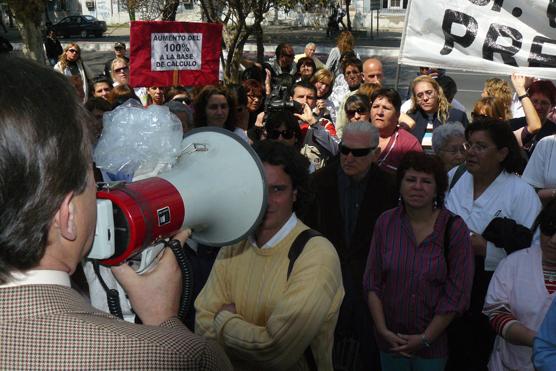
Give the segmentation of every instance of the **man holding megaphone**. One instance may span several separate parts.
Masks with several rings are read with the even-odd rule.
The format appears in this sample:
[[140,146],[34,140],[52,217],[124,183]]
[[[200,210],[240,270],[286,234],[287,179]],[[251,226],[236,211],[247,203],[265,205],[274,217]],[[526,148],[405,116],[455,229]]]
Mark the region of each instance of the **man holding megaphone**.
[[339,258],[332,244],[327,240],[298,220],[294,211],[299,211],[306,200],[308,173],[308,160],[294,149],[278,142],[263,141],[254,148],[263,164],[267,187],[267,209],[262,221],[250,237],[236,244],[221,249],[206,284],[194,303],[197,310],[195,332],[223,344],[236,369],[247,370],[287,370],[291,369],[332,370],[332,341],[339,310],[344,294]]
[[[154,270],[140,277],[126,265],[113,270],[126,291],[134,308],[146,326],[132,324],[95,309],[77,292],[71,288],[70,277],[78,264],[87,254],[94,236],[96,217],[96,190],[91,167],[91,150],[88,127],[93,126],[93,119],[79,103],[73,89],[62,75],[28,60],[11,57],[0,57],[0,79],[3,85],[0,96],[0,369],[121,369],[146,370],[163,369],[228,370],[232,367],[219,347],[191,333],[176,318],[181,283],[179,270],[171,252],[166,251]],[[174,236],[178,244],[183,244],[188,234],[181,232]]]

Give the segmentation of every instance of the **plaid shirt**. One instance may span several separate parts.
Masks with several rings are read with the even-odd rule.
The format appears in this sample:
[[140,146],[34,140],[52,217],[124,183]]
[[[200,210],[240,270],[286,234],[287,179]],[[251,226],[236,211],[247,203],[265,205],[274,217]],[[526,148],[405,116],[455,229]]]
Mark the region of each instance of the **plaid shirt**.
[[75,291],[66,287],[55,285],[27,285],[0,289],[0,370],[46,370],[57,369],[150,370],[231,370],[231,366],[223,352],[218,346],[191,333],[176,319],[170,319],[159,327],[138,325],[119,320],[108,314],[94,309]]

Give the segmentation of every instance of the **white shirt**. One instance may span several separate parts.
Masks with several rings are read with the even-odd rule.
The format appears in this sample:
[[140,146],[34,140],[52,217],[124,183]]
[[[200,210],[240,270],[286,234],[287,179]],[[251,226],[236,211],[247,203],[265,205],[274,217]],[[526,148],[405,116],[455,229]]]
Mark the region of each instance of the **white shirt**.
[[[262,246],[259,248],[263,249],[267,249],[272,248],[282,241],[293,229],[297,223],[298,220],[294,212],[288,220],[274,236]],[[251,235],[248,240],[253,245],[258,247],[255,236]]]
[[551,135],[541,139],[537,144],[527,165],[523,174],[522,179],[531,185],[536,188],[556,188],[556,135]]
[[59,285],[67,287],[71,287],[71,284],[69,274],[66,272],[55,270],[30,270],[26,272],[18,272],[12,273],[13,280],[7,283],[0,285],[0,288],[16,287],[26,285]]
[[[529,248],[515,252],[500,262],[489,285],[488,291],[485,300],[485,308],[503,306],[509,309],[514,317],[522,324],[533,331],[537,332],[549,308],[556,293],[549,294],[545,285],[542,264],[542,253],[540,248],[537,244]],[[520,346],[511,344],[498,335],[496,338],[488,367],[490,371],[506,371],[510,370],[533,371],[534,367],[531,361],[532,353],[532,347]]]
[[[502,171],[483,193],[474,201],[473,196],[473,176],[466,171],[448,193],[446,199],[446,206],[449,210],[458,215],[463,219],[471,231],[481,235],[494,217],[507,217],[528,228],[532,226],[542,207],[539,197],[533,188],[518,176]],[[507,255],[504,249],[496,246],[491,242],[487,242],[487,250],[485,260],[485,271],[494,271],[501,260]],[[457,168],[453,168],[449,173],[450,182]]]

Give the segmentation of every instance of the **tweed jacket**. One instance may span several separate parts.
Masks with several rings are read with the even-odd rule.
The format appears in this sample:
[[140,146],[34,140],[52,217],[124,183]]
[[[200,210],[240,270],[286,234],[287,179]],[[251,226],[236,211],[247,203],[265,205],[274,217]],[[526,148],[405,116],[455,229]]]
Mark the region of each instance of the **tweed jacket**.
[[77,369],[128,370],[231,370],[231,365],[219,347],[193,334],[175,318],[162,323],[160,327],[137,325],[117,319],[106,313],[100,312],[89,305],[86,300],[70,288],[57,285],[27,285],[15,287],[0,288],[0,370],[28,370]]
[[341,261],[344,277],[347,273],[358,288],[362,288],[362,280],[375,222],[383,212],[397,205],[398,192],[393,177],[379,168],[374,162],[369,171],[367,187],[357,220],[354,232],[349,246],[346,245],[344,233],[344,223],[341,212],[338,183],[339,158],[335,158],[330,164],[313,174],[311,189],[316,195],[314,204],[308,208],[308,212],[301,219],[312,228],[322,233],[335,246]]

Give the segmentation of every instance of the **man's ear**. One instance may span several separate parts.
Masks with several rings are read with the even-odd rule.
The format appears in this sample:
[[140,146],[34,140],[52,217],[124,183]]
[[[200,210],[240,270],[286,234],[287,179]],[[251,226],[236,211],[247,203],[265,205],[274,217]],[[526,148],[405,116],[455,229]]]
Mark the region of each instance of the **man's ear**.
[[73,241],[77,238],[77,233],[75,219],[75,206],[73,201],[74,193],[70,191],[64,198],[62,203],[55,216],[55,222],[60,232],[61,236],[68,240]]

